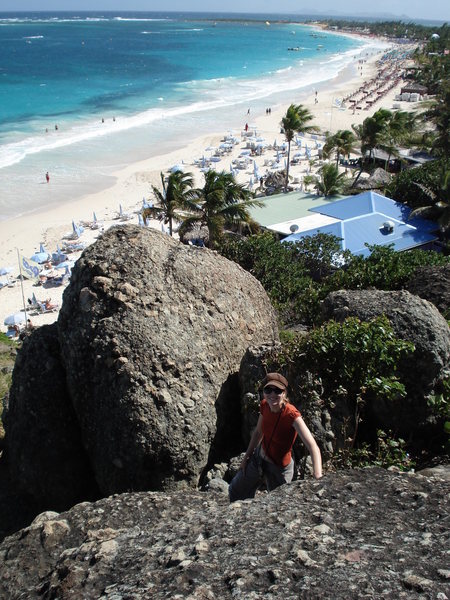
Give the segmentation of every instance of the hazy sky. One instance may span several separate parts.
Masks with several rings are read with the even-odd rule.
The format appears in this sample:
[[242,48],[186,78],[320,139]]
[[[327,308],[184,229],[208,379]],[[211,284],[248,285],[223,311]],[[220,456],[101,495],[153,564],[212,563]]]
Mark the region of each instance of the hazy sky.
[[311,12],[353,15],[366,15],[389,14],[394,16],[424,19],[450,20],[450,0],[376,0],[376,2],[367,2],[359,0],[317,0],[313,3],[302,0],[240,0],[83,0],[1,0],[0,11],[8,11],[71,10],[75,11],[90,10],[104,10],[181,11],[235,12],[290,13],[300,13],[311,14]]

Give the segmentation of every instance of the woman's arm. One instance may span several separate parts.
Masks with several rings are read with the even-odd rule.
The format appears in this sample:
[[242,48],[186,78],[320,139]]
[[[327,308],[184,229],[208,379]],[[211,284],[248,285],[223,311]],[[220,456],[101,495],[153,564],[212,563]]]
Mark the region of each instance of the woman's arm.
[[242,462],[239,468],[245,473],[246,466],[254,451],[257,446],[260,442],[263,436],[262,431],[262,415],[260,415],[256,426],[253,432],[246,452]]
[[305,423],[302,417],[298,417],[293,423],[294,430],[295,429],[309,452],[312,460],[314,477],[317,479],[322,477],[322,462],[320,450],[316,442],[309,429]]

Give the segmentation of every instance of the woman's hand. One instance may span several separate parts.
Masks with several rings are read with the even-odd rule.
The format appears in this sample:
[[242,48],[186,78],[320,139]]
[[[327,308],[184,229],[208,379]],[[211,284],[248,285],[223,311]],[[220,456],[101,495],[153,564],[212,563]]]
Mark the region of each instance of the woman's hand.
[[244,457],[239,468],[244,474],[245,475],[247,465],[250,459],[250,456],[247,455],[247,452],[244,456]]

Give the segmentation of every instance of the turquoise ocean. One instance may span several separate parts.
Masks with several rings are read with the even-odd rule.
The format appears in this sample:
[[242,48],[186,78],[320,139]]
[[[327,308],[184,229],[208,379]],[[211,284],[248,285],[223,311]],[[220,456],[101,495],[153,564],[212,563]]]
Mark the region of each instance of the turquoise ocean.
[[[0,13],[0,221],[41,209],[50,202],[67,202],[112,184],[114,172],[134,162],[181,147],[200,135],[244,126],[248,107],[254,115],[279,102],[299,102],[347,66],[367,47],[367,43],[344,36],[319,32],[308,26],[287,22],[287,15],[270,15],[270,24],[264,15],[232,15],[136,13]],[[47,170],[60,184],[58,197],[48,198],[44,177]]]

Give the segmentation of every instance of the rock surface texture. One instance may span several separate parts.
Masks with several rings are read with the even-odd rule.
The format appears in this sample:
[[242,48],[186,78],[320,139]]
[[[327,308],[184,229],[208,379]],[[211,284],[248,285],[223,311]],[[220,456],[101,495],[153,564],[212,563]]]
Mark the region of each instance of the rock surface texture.
[[406,287],[409,292],[433,303],[443,315],[450,315],[450,264],[439,266],[430,266],[418,269],[413,278],[408,283]]
[[[248,345],[277,341],[278,331],[274,311],[261,285],[247,272],[212,251],[184,246],[170,237],[151,230],[128,225],[112,228],[85,251],[75,266],[56,327],[32,335],[23,348],[14,374],[7,417],[6,438],[11,472],[18,475],[22,486],[38,498],[67,506],[83,497],[81,477],[70,477],[70,472],[78,474],[80,461],[88,462],[87,476],[95,480],[99,496],[131,490],[164,489],[196,484],[209,459],[219,452],[222,438],[227,438],[233,451],[233,440],[240,432],[229,432],[230,415],[239,414],[239,397],[235,392],[240,361]],[[29,380],[36,352],[45,375]],[[45,461],[39,447],[45,434],[47,442]],[[51,487],[56,475],[61,494]],[[41,429],[32,428],[42,419]],[[32,408],[32,417],[24,407]]]
[[15,600],[49,599],[154,600],[166,598],[209,599],[226,598],[290,600],[331,598],[335,600],[370,599],[446,599],[449,593],[448,536],[449,483],[445,478],[393,473],[374,468],[328,475],[319,481],[296,482],[250,501],[228,504],[226,496],[212,493],[174,491],[170,493],[145,492],[116,495],[91,504],[83,503],[64,513],[45,513],[38,516],[30,526],[5,539],[0,546],[0,597]]

